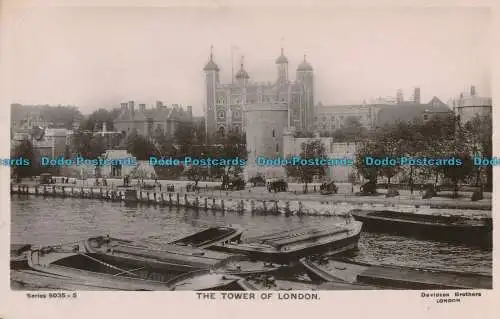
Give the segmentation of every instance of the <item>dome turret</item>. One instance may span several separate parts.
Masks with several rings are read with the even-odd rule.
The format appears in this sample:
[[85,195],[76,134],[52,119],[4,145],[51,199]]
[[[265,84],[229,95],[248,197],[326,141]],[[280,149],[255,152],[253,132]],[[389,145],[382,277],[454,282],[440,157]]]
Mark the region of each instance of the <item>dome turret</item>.
[[276,64],[283,64],[288,63],[288,59],[287,58],[284,54],[284,50],[285,49],[281,48],[281,54],[276,60]]
[[237,79],[249,79],[249,76],[247,72],[245,71],[243,61],[244,57],[242,57],[241,60],[240,69],[237,73],[235,77]]
[[203,69],[205,71],[219,71],[219,69],[218,65],[214,62],[213,58],[213,54],[212,49],[213,51],[213,46],[211,46],[210,58],[209,60]]
[[304,54],[304,59],[300,64],[297,69],[297,71],[313,71],[313,69],[310,63],[306,61],[306,57]]

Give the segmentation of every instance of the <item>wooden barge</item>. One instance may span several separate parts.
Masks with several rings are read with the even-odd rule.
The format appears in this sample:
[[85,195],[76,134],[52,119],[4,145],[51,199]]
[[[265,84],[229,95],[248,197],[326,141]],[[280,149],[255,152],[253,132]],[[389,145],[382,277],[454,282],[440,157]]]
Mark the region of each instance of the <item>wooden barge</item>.
[[427,289],[492,289],[492,276],[472,273],[445,271],[433,269],[425,269],[387,265],[374,265],[355,262],[347,260],[330,260],[322,259],[314,260],[303,258],[300,262],[304,267],[310,277],[329,282],[343,282],[355,284],[362,284],[374,286],[387,289],[412,289],[416,290]]
[[435,215],[397,212],[390,211],[354,210],[350,212],[356,220],[363,222],[364,226],[363,230],[369,231],[408,235],[419,238],[428,239],[432,239],[479,246],[486,248],[491,248],[493,239],[492,232],[492,218],[484,218],[477,220],[465,217],[459,216]]
[[90,238],[84,242],[85,249],[90,253],[98,255],[100,259],[106,262],[133,267],[146,267],[157,270],[167,269],[171,272],[176,272],[181,273],[207,269],[217,273],[237,275],[247,275],[276,272],[283,267],[264,262],[251,261],[248,257],[242,255],[236,255],[206,250],[190,247],[184,247],[176,245],[166,244],[157,249],[140,245],[131,241],[101,236]]
[[170,244],[178,245],[181,246],[194,247],[202,249],[207,248],[214,245],[231,242],[239,242],[243,233],[244,228],[239,225],[234,224],[232,225],[216,226],[208,228],[190,235],[171,242]]
[[11,279],[19,287],[26,286],[31,287],[48,283],[50,288],[73,290],[124,290],[137,291],[144,290],[148,291],[167,290],[245,290],[244,285],[240,285],[242,278],[225,274],[216,274],[206,270],[200,270],[179,273],[174,270],[166,268],[160,271],[150,268],[146,266],[132,269],[124,269],[124,265],[115,265],[105,262],[95,254],[88,253],[82,243],[71,247],[54,246],[30,250],[27,255],[28,268],[11,271]]
[[319,254],[336,254],[357,248],[360,234],[362,227],[362,223],[354,220],[346,220],[346,224],[339,224],[331,226],[319,228],[313,227],[303,227],[254,238],[238,244],[230,243],[212,246],[210,249],[238,254],[243,254],[248,256],[253,260],[261,260],[285,264],[297,261],[302,257]]

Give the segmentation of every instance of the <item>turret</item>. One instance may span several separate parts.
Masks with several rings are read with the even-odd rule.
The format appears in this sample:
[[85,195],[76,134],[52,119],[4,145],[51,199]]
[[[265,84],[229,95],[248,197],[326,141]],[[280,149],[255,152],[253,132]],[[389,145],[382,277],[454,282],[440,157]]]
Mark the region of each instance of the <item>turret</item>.
[[206,136],[209,136],[216,131],[216,117],[215,113],[216,105],[216,90],[219,85],[219,66],[215,63],[213,55],[213,46],[211,46],[209,60],[206,64],[203,70],[205,74],[205,87],[206,85],[205,94],[205,122]]
[[248,79],[250,78],[248,74],[244,68],[244,62],[243,64],[244,58],[242,55],[241,60],[240,69],[237,73],[235,77],[235,78],[240,86],[246,86],[247,82],[248,84]]
[[288,60],[284,54],[284,50],[285,49],[281,48],[281,54],[276,60],[278,78],[277,76],[277,82],[279,85],[283,85],[288,82]]

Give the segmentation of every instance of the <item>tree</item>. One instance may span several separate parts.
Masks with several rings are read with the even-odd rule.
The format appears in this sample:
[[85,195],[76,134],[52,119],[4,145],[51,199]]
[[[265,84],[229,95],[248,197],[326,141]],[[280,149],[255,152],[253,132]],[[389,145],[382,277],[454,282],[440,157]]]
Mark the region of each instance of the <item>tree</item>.
[[359,174],[372,183],[376,183],[380,172],[380,167],[373,165],[368,165],[367,161],[366,161],[368,157],[376,158],[380,158],[384,156],[384,150],[381,144],[376,142],[368,141],[364,141],[359,148],[356,153],[356,159],[355,166]]
[[312,182],[314,176],[322,177],[326,175],[326,165],[316,165],[314,162],[318,159],[324,159],[326,151],[324,146],[321,140],[313,139],[301,144],[301,151],[300,156],[301,160],[305,160],[309,162],[306,164],[300,163],[298,166],[290,165],[287,166],[287,175],[290,176],[299,178],[301,182],[305,184],[305,188],[304,191],[307,192],[308,187],[308,183]]
[[78,156],[89,159],[96,159],[100,156],[105,152],[105,146],[103,138],[99,135],[95,135],[83,132],[84,131],[77,131],[72,138],[72,144],[71,151],[74,156]]
[[[469,152],[475,156],[479,156],[485,158],[492,158],[492,120],[491,115],[476,115],[473,119],[466,123],[463,127],[464,134],[470,148]],[[475,180],[476,185],[482,185],[481,178],[482,173],[485,173],[486,177],[486,189],[491,190],[492,188],[492,166],[487,166],[484,168],[480,166],[474,166]]]
[[22,141],[13,149],[11,158],[16,160],[21,158],[28,160],[30,164],[25,166],[26,165],[16,165],[12,168],[12,172],[19,178],[29,177],[35,175],[39,164],[35,160],[35,154],[33,144],[28,140],[26,139]]
[[156,129],[154,133],[154,142],[155,146],[158,150],[158,151],[161,156],[176,156],[177,154],[177,150],[174,146],[174,142],[172,138],[167,137],[161,129]]
[[150,157],[158,157],[159,153],[154,144],[148,139],[140,135],[134,130],[128,135],[126,140],[127,150],[138,160],[149,160]]
[[327,133],[326,136],[329,136],[340,142],[353,142],[361,140],[367,138],[368,131],[361,123],[357,117],[353,116],[350,116],[345,119],[343,127],[332,132]]
[[189,122],[180,122],[176,127],[174,133],[174,139],[175,143],[179,146],[180,156],[190,156],[191,154],[192,147],[195,141],[195,128],[193,123]]
[[100,108],[89,115],[83,122],[80,126],[82,130],[94,131],[98,131],[102,129],[103,123],[106,123],[106,129],[112,131],[114,128],[114,121],[122,111],[120,108],[115,108],[110,111],[106,109]]
[[459,183],[465,180],[473,170],[473,165],[471,156],[466,152],[462,152],[460,153],[451,153],[446,157],[451,158],[456,158],[462,160],[462,165],[449,165],[441,167],[443,174],[446,178],[449,178],[453,185],[453,196],[458,198]]

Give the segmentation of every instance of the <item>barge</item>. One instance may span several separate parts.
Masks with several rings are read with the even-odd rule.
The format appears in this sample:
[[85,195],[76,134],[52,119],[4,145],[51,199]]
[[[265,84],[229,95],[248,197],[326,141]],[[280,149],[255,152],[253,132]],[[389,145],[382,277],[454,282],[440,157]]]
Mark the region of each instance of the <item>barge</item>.
[[243,243],[227,243],[219,245],[214,245],[209,249],[237,254],[243,254],[248,256],[253,260],[260,260],[273,262],[281,264],[287,264],[298,261],[302,257],[319,254],[337,254],[357,248],[360,234],[362,227],[362,222],[347,219],[345,224],[338,224],[321,228],[313,227],[304,227],[280,232],[264,236],[253,238]]
[[275,265],[271,263],[252,261],[247,257],[243,255],[237,255],[169,244],[163,245],[159,248],[153,248],[140,245],[131,241],[103,236],[88,238],[84,243],[84,247],[88,252],[99,256],[100,259],[106,262],[133,267],[146,267],[159,270],[165,269],[176,272],[182,273],[206,269],[217,273],[237,275],[248,275],[264,273],[269,273],[280,270],[282,265]]
[[411,289],[415,290],[430,289],[492,289],[492,276],[480,274],[460,272],[446,271],[431,269],[405,267],[390,265],[374,265],[355,262],[347,260],[329,260],[325,258],[314,260],[303,258],[300,262],[304,267],[311,278],[317,279],[329,282],[342,282],[354,284],[361,284],[379,287],[379,289]]
[[239,277],[212,273],[208,270],[201,270],[178,273],[174,270],[165,268],[161,271],[146,266],[132,269],[121,265],[114,265],[100,259],[99,255],[88,253],[82,244],[77,244],[72,247],[52,246],[37,248],[32,248],[27,255],[28,269],[11,272],[11,280],[19,286],[25,285],[32,286],[53,282],[49,287],[66,290],[118,290],[141,291],[176,290],[245,290],[244,286],[239,284],[244,280]]
[[466,244],[487,248],[491,248],[493,239],[492,232],[492,218],[472,219],[467,217],[457,216],[408,213],[389,211],[354,210],[350,212],[355,219],[362,222],[366,231],[389,233],[403,235],[409,235],[416,238],[429,239]]
[[243,233],[244,229],[242,226],[234,224],[235,225],[227,225],[210,227],[208,228],[190,235],[171,242],[170,244],[178,245],[181,246],[194,247],[202,249],[207,248],[214,245],[231,242],[239,242]]

